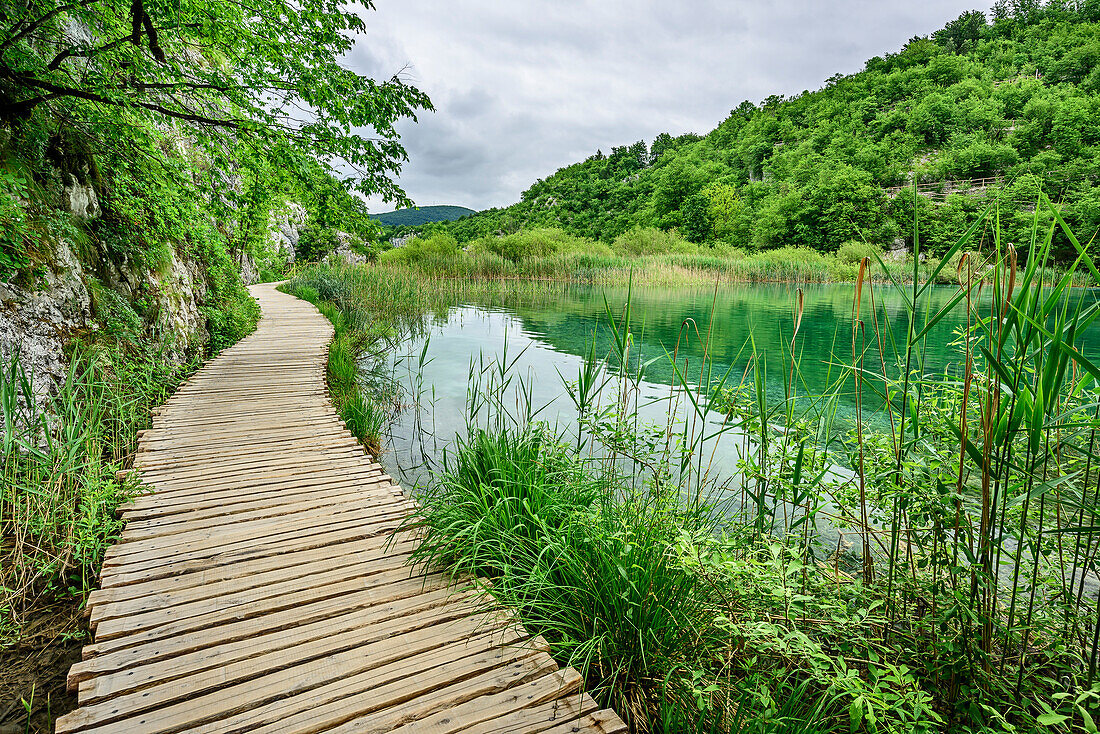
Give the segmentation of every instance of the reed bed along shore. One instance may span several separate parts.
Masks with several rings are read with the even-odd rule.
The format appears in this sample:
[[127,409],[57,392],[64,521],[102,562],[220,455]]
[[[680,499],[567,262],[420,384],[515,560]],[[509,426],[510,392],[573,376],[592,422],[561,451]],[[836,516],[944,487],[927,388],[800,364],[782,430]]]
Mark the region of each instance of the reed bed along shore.
[[[446,465],[420,493],[421,563],[484,579],[494,601],[514,607],[530,630],[547,637],[559,658],[580,668],[600,701],[615,707],[637,732],[1053,732],[1092,731],[1100,697],[1098,611],[1100,370],[1080,336],[1098,316],[1097,304],[1071,284],[1100,283],[1093,260],[1049,204],[1055,224],[1037,227],[1025,250],[999,240],[995,212],[989,210],[925,277],[919,259],[907,275],[871,272],[882,264],[866,255],[856,268],[848,342],[835,355],[838,371],[831,384],[809,387],[800,378],[798,319],[780,365],[756,358],[745,374],[717,374],[705,364],[682,365],[675,350],[659,356],[675,368],[667,422],[655,425],[640,420],[631,306],[606,314],[614,346],[606,356],[591,349],[577,373],[562,378],[581,419],[574,425],[546,425],[516,398],[507,360],[470,369],[467,428]],[[398,339],[433,310],[441,311],[471,295],[532,299],[560,284],[426,277],[420,266],[392,263],[381,267],[319,267],[302,274],[289,290],[310,286],[324,302],[362,309]],[[922,366],[928,329],[952,308],[968,316],[957,335],[958,373],[933,373]],[[901,341],[882,328],[874,305],[885,287],[901,293],[909,325]],[[1048,278],[1054,227],[1074,242],[1080,256],[1054,281]],[[942,309],[925,313],[930,284],[952,267],[956,293]],[[710,467],[716,451],[737,452],[737,475],[721,479]],[[871,429],[859,411],[873,402],[883,405],[882,429]],[[854,419],[840,417],[839,395],[862,395]],[[765,399],[768,381],[784,384],[783,401]],[[870,343],[879,345],[873,365],[865,358]],[[708,339],[703,326],[681,338]]]
[[[863,272],[863,278],[886,282],[888,268],[898,280],[955,284],[960,254],[918,255],[915,268],[912,256],[902,252],[887,253],[863,242],[842,242],[834,252],[792,247],[747,251],[722,245],[702,246],[689,243],[673,232],[639,228],[623,234],[612,245],[569,235],[557,229],[542,229],[474,240],[462,246],[449,234],[436,232],[413,239],[402,247],[383,252],[378,259],[382,265],[396,266],[428,279],[544,281],[618,287],[631,279],[637,286],[708,285],[719,279],[728,283],[854,283],[860,275],[860,264],[864,258],[882,266]],[[1048,264],[1036,274],[1046,283],[1057,282],[1063,273]],[[1086,274],[1075,274],[1074,285],[1089,285]]]

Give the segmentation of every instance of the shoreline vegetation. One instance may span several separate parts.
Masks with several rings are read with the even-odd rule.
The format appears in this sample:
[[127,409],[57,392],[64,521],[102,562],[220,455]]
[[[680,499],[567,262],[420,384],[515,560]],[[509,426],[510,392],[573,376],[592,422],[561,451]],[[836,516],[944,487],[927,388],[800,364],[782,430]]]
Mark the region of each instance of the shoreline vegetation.
[[[148,427],[153,413],[204,361],[197,356],[178,365],[164,359],[163,349],[134,329],[134,314],[122,300],[114,299],[104,332],[75,346],[66,374],[55,395],[37,396],[16,353],[2,365],[0,376],[0,424],[4,454],[0,470],[0,561],[4,570],[0,592],[0,668],[5,669],[0,688],[14,707],[2,716],[23,712],[27,731],[52,730],[54,718],[75,706],[76,695],[67,691],[66,676],[69,666],[80,659],[80,649],[90,634],[83,608],[90,592],[97,588],[104,555],[125,526],[117,507],[144,490],[139,477],[125,471],[131,464],[141,430]],[[259,312],[251,301],[240,305],[232,326],[211,348],[212,355],[253,331]]]
[[[589,690],[640,732],[1092,732],[1099,706],[1097,589],[1100,550],[1099,369],[1083,352],[1077,335],[1099,315],[1071,284],[1100,286],[1100,273],[1055,206],[1044,205],[1025,252],[1003,241],[992,207],[934,264],[907,262],[907,276],[871,276],[877,265],[864,254],[852,286],[851,349],[840,348],[836,381],[809,392],[799,379],[797,319],[781,365],[755,360],[746,375],[717,375],[694,363],[690,373],[669,354],[687,418],[670,404],[668,424],[647,425],[638,417],[638,375],[629,356],[637,321],[629,304],[607,315],[614,346],[608,355],[590,353],[562,385],[582,416],[576,427],[542,424],[504,385],[516,386],[505,361],[470,371],[468,424],[445,467],[417,491],[422,507],[412,523],[425,533],[416,562],[482,579],[487,597],[513,608],[530,631],[548,638],[557,657],[584,672]],[[396,343],[416,330],[425,316],[474,299],[532,300],[560,283],[485,280],[487,255],[475,253],[479,266],[439,274],[432,266],[470,256],[446,252],[417,257],[391,255],[375,266],[316,265],[283,287],[290,293],[305,293],[383,343]],[[925,373],[921,347],[930,321],[917,319],[930,286],[950,270],[957,290],[946,308],[966,309],[968,325],[958,333],[960,375]],[[716,484],[701,427],[709,410],[726,416],[719,433],[741,452],[737,478]],[[903,343],[887,343],[870,305],[884,287],[902,294],[910,326]],[[839,394],[852,392],[885,401],[888,427],[875,430],[837,416]],[[1047,271],[1055,232],[1072,242],[1079,256],[1064,272]],[[769,405],[762,389],[768,380],[783,380],[786,399]],[[872,340],[882,346],[882,363],[864,364],[863,355]],[[821,531],[822,522],[840,531],[847,543]],[[636,268],[633,284],[651,282]]]
[[[876,282],[889,282],[888,270],[896,282],[931,282],[947,285],[958,284],[961,254],[946,259],[924,255],[914,269],[912,256],[904,252],[885,252],[870,244],[855,241],[842,244],[834,254],[803,247],[784,247],[770,250],[748,251],[732,247],[695,245],[674,232],[639,227],[624,234],[609,245],[552,228],[524,231],[509,235],[479,238],[462,245],[446,231],[418,235],[402,246],[381,252],[378,265],[395,267],[428,279],[577,283],[598,286],[621,285],[631,280],[638,286],[711,285],[718,279],[730,283],[855,283],[861,276],[861,264],[865,258],[874,266],[862,275]],[[1060,280],[1064,269],[1047,263],[1036,274],[1049,284]],[[1075,273],[1071,284],[1089,286],[1087,275]]]

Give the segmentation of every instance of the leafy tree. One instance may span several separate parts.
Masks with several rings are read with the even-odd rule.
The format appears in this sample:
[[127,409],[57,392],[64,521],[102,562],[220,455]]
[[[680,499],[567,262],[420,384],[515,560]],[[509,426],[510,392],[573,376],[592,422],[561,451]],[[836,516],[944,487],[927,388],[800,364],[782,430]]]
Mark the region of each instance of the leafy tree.
[[352,6],[323,0],[275,1],[256,6],[225,0],[182,0],[168,4],[149,0],[0,0],[0,119],[12,124],[44,105],[62,112],[88,106],[115,109],[114,125],[142,119],[184,124],[197,143],[221,150],[239,143],[263,150],[287,167],[300,167],[310,160],[355,171],[358,189],[403,202],[406,195],[392,180],[405,156],[394,123],[432,105],[426,96],[397,77],[379,83],[345,68],[339,61],[366,26]]
[[673,139],[671,135],[663,132],[657,135],[650,148],[650,163],[656,162],[660,158],[662,154],[672,146]]
[[987,25],[985,14],[976,10],[963,12],[957,19],[950,22],[942,29],[933,34],[933,39],[951,53],[963,53],[972,49],[982,37],[982,33]]

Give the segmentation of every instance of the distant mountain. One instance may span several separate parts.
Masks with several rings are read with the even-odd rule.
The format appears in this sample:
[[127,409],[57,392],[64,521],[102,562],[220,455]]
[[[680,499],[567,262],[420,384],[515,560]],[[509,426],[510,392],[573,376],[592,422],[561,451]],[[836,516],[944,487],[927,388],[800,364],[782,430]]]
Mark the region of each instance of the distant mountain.
[[370,216],[384,225],[393,226],[416,226],[434,222],[453,221],[465,216],[476,214],[475,210],[459,206],[447,206],[428,206],[417,208],[407,208],[385,213]]

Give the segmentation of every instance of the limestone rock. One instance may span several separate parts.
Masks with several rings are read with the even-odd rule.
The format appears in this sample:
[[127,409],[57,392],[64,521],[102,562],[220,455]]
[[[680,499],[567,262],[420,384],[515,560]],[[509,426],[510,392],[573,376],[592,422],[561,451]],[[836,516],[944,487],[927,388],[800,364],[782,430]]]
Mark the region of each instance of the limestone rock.
[[301,231],[308,217],[306,210],[300,205],[294,202],[287,202],[283,211],[273,213],[271,228],[272,241],[276,252],[286,254],[288,262],[294,262]]

